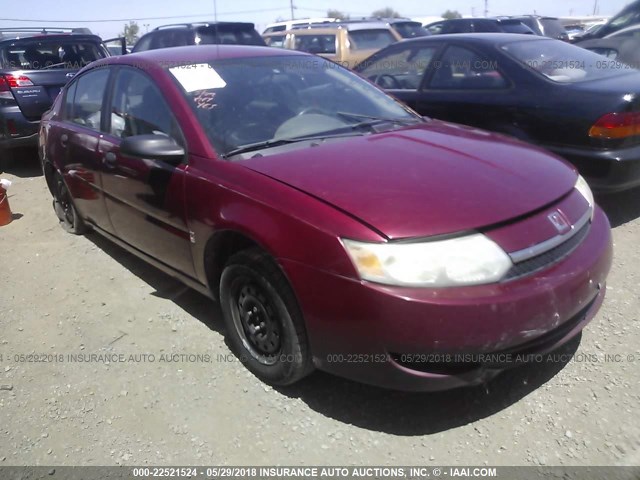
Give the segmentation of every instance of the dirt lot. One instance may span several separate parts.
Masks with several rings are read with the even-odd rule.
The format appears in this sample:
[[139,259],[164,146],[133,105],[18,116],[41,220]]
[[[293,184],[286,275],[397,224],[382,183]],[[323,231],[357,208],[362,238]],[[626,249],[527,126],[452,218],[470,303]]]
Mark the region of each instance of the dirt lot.
[[[20,165],[0,176],[14,181],[9,200],[17,220],[0,231],[0,465],[139,465],[143,464],[316,465],[461,465],[639,465],[640,457],[640,191],[601,199],[614,227],[615,257],[603,308],[581,337],[562,351],[577,354],[570,362],[555,362],[509,371],[484,387],[433,394],[408,394],[381,390],[318,373],[293,388],[274,389],[259,382],[231,357],[224,341],[219,310],[215,304],[94,234],[86,237],[74,237],[60,229],[35,158],[24,157]],[[109,364],[91,354],[112,356]]]

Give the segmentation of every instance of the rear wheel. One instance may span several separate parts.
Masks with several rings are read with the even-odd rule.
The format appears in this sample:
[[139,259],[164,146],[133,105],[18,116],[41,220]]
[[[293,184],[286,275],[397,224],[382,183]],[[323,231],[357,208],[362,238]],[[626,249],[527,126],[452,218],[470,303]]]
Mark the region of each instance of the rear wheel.
[[62,176],[57,172],[55,172],[53,186],[53,206],[56,213],[62,226],[67,232],[78,235],[82,235],[88,231],[88,227],[79,215],[76,209],[69,191]]
[[303,318],[292,290],[286,279],[273,259],[266,253],[258,249],[250,249],[233,255],[226,264],[222,274],[220,286],[220,300],[230,345],[245,366],[264,382],[275,385],[289,385],[301,379],[313,370]]

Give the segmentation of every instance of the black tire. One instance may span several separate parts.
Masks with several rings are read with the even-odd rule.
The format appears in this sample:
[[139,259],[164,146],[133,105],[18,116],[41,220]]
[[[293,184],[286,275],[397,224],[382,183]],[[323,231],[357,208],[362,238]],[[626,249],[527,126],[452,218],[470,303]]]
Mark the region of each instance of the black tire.
[[291,287],[276,263],[269,255],[259,249],[255,248],[237,253],[229,259],[222,273],[220,285],[220,300],[229,343],[232,349],[246,367],[265,383],[282,386],[294,383],[310,373],[313,369],[303,317]]
[[84,235],[89,229],[86,224],[78,214],[67,186],[62,176],[56,171],[53,177],[54,194],[53,192],[53,207],[62,227],[69,233],[77,235]]

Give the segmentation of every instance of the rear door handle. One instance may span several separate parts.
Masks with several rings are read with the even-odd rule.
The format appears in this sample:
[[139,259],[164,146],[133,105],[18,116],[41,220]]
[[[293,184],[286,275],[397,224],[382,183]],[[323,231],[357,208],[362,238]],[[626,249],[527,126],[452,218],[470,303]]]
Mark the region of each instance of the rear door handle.
[[62,134],[60,138],[60,143],[62,147],[66,147],[68,142],[69,138],[67,134]]
[[115,168],[117,163],[117,157],[115,153],[111,152],[107,152],[104,157],[103,160],[104,165],[109,168]]

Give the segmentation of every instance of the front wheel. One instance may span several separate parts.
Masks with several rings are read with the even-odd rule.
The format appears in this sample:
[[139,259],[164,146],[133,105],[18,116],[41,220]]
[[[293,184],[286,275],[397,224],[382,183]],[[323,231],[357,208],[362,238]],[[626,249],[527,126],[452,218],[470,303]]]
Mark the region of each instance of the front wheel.
[[234,254],[227,263],[223,271],[220,284],[220,300],[230,346],[246,367],[264,382],[274,385],[289,385],[301,379],[313,370],[303,318],[292,290],[285,277],[271,257],[259,249],[252,249]]

